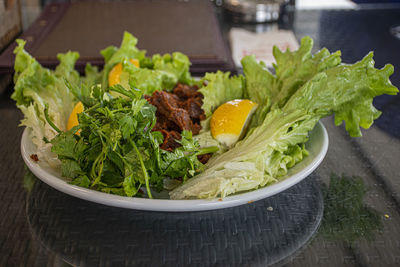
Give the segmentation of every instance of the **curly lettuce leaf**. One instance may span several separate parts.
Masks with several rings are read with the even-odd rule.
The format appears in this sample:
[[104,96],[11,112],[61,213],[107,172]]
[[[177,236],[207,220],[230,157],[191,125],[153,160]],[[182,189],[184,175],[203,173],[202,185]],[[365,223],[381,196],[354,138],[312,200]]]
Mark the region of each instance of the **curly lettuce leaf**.
[[68,117],[76,101],[75,97],[72,93],[66,86],[64,81],[66,80],[72,84],[77,84],[81,81],[78,72],[74,70],[75,63],[79,56],[78,52],[68,52],[65,54],[58,54],[58,58],[60,63],[54,71],[44,68],[30,55],[24,49],[25,41],[21,40],[17,40],[18,45],[13,52],[16,54],[15,64],[14,91],[11,97],[17,102],[17,107],[24,113],[24,119],[21,120],[21,124],[31,129],[31,135],[33,143],[38,147],[39,160],[43,156],[47,162],[52,165],[57,163],[49,153],[48,154],[50,145],[43,140],[51,140],[56,134],[55,130],[46,122],[44,114],[45,103],[49,106],[48,112],[50,117],[56,126],[60,129],[65,129]]
[[174,53],[161,56],[159,54],[153,55],[152,60],[151,69],[142,66],[139,68],[127,61],[123,61],[123,72],[121,75],[121,85],[127,88],[137,88],[144,94],[150,94],[157,90],[170,90],[174,88],[178,82],[191,85],[194,81],[189,72],[190,62],[187,56],[178,52],[174,52]]
[[390,83],[389,77],[393,74],[394,70],[393,66],[389,64],[380,69],[374,68],[373,52],[371,52],[360,61],[352,65],[341,65],[322,72],[317,75],[292,96],[283,108],[287,112],[296,109],[301,108],[320,116],[325,116],[335,113],[335,124],[339,125],[344,121],[346,125],[346,129],[352,137],[362,136],[360,128],[368,129],[381,114],[373,105],[373,98],[382,94],[395,95],[398,93],[398,89]]
[[230,72],[223,73],[224,72],[219,71],[215,73],[208,73],[201,79],[200,84],[207,84],[198,90],[204,96],[202,108],[205,112],[206,117],[209,117],[217,107],[226,102],[231,100],[238,99],[242,99],[244,95],[244,79],[242,75],[230,77]]
[[165,74],[165,78],[164,85],[167,90],[172,89],[176,84],[178,82],[190,85],[193,83],[193,79],[190,74],[189,69],[191,64],[189,60],[188,56],[185,55],[179,52],[175,52],[171,54],[165,54],[162,56],[158,54],[152,56],[153,68],[154,70]]
[[301,45],[298,51],[290,52],[288,49],[286,52],[282,52],[275,46],[272,51],[276,61],[274,65],[276,76],[276,86],[274,87],[271,102],[277,105],[281,108],[295,92],[299,89],[316,74],[331,68],[337,66],[341,63],[341,52],[337,51],[331,54],[326,48],[324,48],[313,55],[311,53],[313,45],[313,40],[307,36],[301,40]]
[[273,47],[273,54],[276,60],[276,64],[274,64],[275,71],[275,75],[271,74],[266,68],[264,64],[256,61],[254,56],[247,56],[242,59],[243,70],[246,78],[246,97],[251,100],[259,104],[260,106],[253,117],[251,125],[253,127],[259,125],[263,120],[268,112],[275,107],[282,108],[291,96],[309,80],[316,74],[341,64],[340,51],[330,54],[328,50],[324,48],[314,55],[311,54],[313,44],[313,40],[309,37],[304,37],[298,50],[292,52],[288,50],[284,52],[280,51],[277,47]]
[[170,192],[170,198],[175,199],[206,198],[224,197],[231,194],[244,191],[251,190],[276,182],[280,176],[285,175],[288,167],[294,165],[302,159],[306,153],[300,144],[304,143],[308,137],[308,133],[318,121],[320,117],[314,117],[299,110],[289,114],[284,113],[281,109],[275,109],[268,114],[261,126],[257,127],[252,134],[236,144],[236,146],[224,153],[211,158],[206,165],[206,170],[202,173],[194,177],[180,187]]
[[136,46],[137,42],[137,38],[136,38],[131,34],[127,32],[124,32],[123,39],[119,49],[113,46],[110,46],[102,50],[101,53],[103,55],[105,62],[104,68],[103,70],[102,85],[104,88],[108,87],[108,74],[115,64],[119,63],[125,60],[134,59],[142,60],[145,56],[146,50],[139,50]]
[[[372,105],[373,97],[384,94],[395,95],[399,90],[390,83],[389,77],[393,72],[393,65],[387,65],[381,69],[374,69],[373,53],[370,53],[362,60],[352,65],[341,64],[336,66],[328,64],[323,67],[299,87],[295,89],[291,86],[287,87],[284,84],[296,84],[295,82],[280,83],[276,91],[266,88],[261,88],[257,90],[271,90],[266,94],[271,100],[264,101],[272,107],[266,114],[260,125],[254,127],[243,140],[237,143],[235,147],[225,153],[211,158],[207,165],[206,171],[196,176],[170,193],[172,199],[225,197],[230,194],[258,188],[275,182],[285,176],[288,169],[300,161],[307,155],[303,145],[308,139],[308,134],[319,120],[323,117],[335,114],[335,123],[339,124],[345,120],[347,130],[351,136],[361,136],[360,127],[369,128],[373,122],[380,114]],[[286,62],[277,61],[276,69],[280,69],[280,65]],[[264,77],[261,82],[272,79]],[[330,56],[324,55],[330,63]],[[288,91],[283,88],[292,88]],[[280,94],[275,92],[288,92]],[[302,65],[297,67],[302,70]],[[278,71],[275,78],[279,76]],[[287,93],[290,97],[286,98]]]
[[100,72],[97,66],[94,66],[89,63],[87,64],[86,64],[84,72],[85,72],[85,76],[81,77],[83,83],[84,83],[89,86],[99,84],[101,84],[102,76],[102,72]]
[[[120,77],[120,84],[127,89],[130,87],[139,89],[145,94],[150,94],[157,90],[170,90],[179,82],[191,85],[193,83],[193,79],[190,74],[189,69],[191,64],[187,56],[179,52],[175,52],[171,54],[166,54],[162,55],[156,54],[151,57],[145,57],[145,50],[140,50],[136,47],[137,39],[129,33],[125,32],[120,48],[110,46],[101,51],[105,61],[105,65],[102,74],[102,84],[103,88],[108,87],[108,74],[115,65],[119,63],[123,63],[123,71]],[[128,59],[136,59],[141,63],[139,68],[130,63]]]

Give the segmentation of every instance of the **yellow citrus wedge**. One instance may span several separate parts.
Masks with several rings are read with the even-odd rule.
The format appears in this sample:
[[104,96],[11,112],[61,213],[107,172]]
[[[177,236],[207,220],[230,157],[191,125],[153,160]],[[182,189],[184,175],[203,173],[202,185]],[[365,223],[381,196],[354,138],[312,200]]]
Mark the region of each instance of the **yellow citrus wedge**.
[[[108,75],[108,80],[109,86],[112,86],[120,83],[120,77],[123,70],[123,68],[122,63],[118,63],[112,68]],[[139,61],[136,59],[130,59],[130,62],[137,67],[139,67]]]
[[[69,117],[67,124],[67,130],[69,130],[74,127],[78,125],[79,123],[78,118],[78,114],[82,112],[84,109],[82,102],[78,102],[74,107]],[[76,133],[79,134],[79,133],[80,132]]]
[[259,105],[249,100],[233,100],[223,104],[216,109],[212,115],[210,122],[211,133],[214,138],[220,143],[228,147],[231,147],[241,138],[245,131],[247,125],[252,115],[255,111],[258,106]]

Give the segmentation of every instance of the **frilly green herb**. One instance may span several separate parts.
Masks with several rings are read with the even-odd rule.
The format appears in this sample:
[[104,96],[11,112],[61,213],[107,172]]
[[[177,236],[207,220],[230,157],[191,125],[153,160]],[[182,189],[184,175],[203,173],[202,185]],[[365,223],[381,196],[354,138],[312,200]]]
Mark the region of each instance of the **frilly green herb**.
[[[105,91],[99,86],[87,87],[84,83],[79,87],[66,82],[67,86],[84,105],[84,111],[78,114],[79,125],[65,132],[59,131],[58,135],[52,140],[52,152],[56,153],[61,162],[62,175],[71,178],[71,183],[109,193],[130,196],[141,194],[140,188],[145,185],[147,197],[152,198],[151,187],[161,191],[164,177],[188,179],[203,169],[203,164],[197,159],[198,155],[215,152],[216,148],[210,148],[200,149],[199,145],[192,137],[192,133],[185,130],[182,134],[181,146],[172,152],[162,150],[158,147],[163,141],[162,133],[152,130],[156,122],[155,107],[149,104],[142,96],[140,91],[133,89],[129,91],[119,85],[108,88],[109,92]],[[109,94],[110,90],[116,92],[125,97],[113,97]],[[49,116],[45,119],[52,125]]]

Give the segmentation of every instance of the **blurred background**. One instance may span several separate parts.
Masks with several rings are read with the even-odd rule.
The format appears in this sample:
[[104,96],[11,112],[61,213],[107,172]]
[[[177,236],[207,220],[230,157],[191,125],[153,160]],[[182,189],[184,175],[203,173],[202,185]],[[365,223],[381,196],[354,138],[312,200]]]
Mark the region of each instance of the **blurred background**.
[[[312,0],[205,0],[201,1],[191,0],[159,1],[153,0],[145,1],[111,0],[91,1],[87,6],[78,0],[0,0],[0,94],[11,84],[13,67],[13,57],[12,52],[15,38],[20,37],[28,41],[26,48],[42,64],[50,68],[56,65],[55,55],[67,48],[81,52],[81,58],[77,65],[78,70],[82,71],[84,65],[88,62],[101,66],[102,58],[97,57],[99,50],[111,44],[119,45],[123,30],[131,31],[139,40],[139,47],[148,50],[148,54],[170,52],[174,48],[188,55],[193,64],[191,71],[200,75],[207,71],[222,70],[236,72],[241,57],[247,53],[256,54],[257,58],[270,64],[271,52],[259,51],[256,46],[257,40],[264,44],[269,39],[281,40],[280,48],[296,49],[298,41],[306,34],[314,38],[315,50],[320,49],[321,40],[325,40],[323,45],[329,49],[329,40],[334,38],[337,45],[341,45],[344,59],[353,60],[352,51],[345,38],[352,31],[346,31],[344,37],[338,36],[327,36],[326,30],[333,26],[330,22],[345,24],[354,24],[354,31],[361,27],[368,33],[359,35],[366,40],[357,47],[357,58],[375,48],[370,46],[383,39],[368,37],[369,32],[374,30],[374,26],[368,18],[379,16],[380,21],[386,20],[386,33],[400,39],[400,24],[390,20],[396,16],[387,17],[380,10],[399,9],[400,0],[326,0],[322,1]],[[152,8],[159,11],[149,15],[151,22],[144,22],[147,18],[144,12],[153,13]],[[166,16],[180,17],[173,20],[166,18],[156,19],[164,14]],[[261,34],[267,32],[280,33],[261,38]],[[165,12],[161,11],[160,3],[164,3],[164,7],[172,7]],[[196,38],[194,31],[201,31],[197,33],[209,38]],[[256,48],[246,50],[246,46],[252,42]],[[185,10],[195,14],[193,18],[185,14]],[[352,22],[354,16],[363,16]],[[111,3],[119,8],[109,8]],[[136,2],[135,4],[124,5],[128,2]],[[165,38],[172,35],[178,38]],[[270,42],[268,49],[275,43]],[[126,9],[133,10],[132,15]],[[370,44],[363,49],[363,44]],[[148,11],[137,11],[141,8]],[[358,10],[364,11],[351,13]]]

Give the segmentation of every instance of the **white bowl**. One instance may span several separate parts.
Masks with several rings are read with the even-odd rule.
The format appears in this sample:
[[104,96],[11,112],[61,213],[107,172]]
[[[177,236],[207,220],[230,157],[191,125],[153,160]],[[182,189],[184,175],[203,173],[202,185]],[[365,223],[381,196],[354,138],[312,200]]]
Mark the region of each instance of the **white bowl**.
[[36,148],[29,138],[28,129],[25,129],[21,141],[21,153],[24,160],[28,167],[33,173],[37,177],[45,183],[54,188],[69,195],[90,201],[110,206],[140,210],[176,212],[211,210],[232,207],[253,202],[276,194],[296,184],[308,176],[319,166],[326,154],[329,142],[327,132],[323,125],[320,121],[310,133],[310,137],[306,145],[309,154],[305,159],[289,170],[288,174],[275,184],[268,186],[249,192],[229,196],[222,199],[200,200],[180,200],[158,199],[151,199],[132,197],[125,197],[101,192],[69,184],[61,175],[58,171],[52,168],[43,166],[31,159],[30,155],[35,154]]

